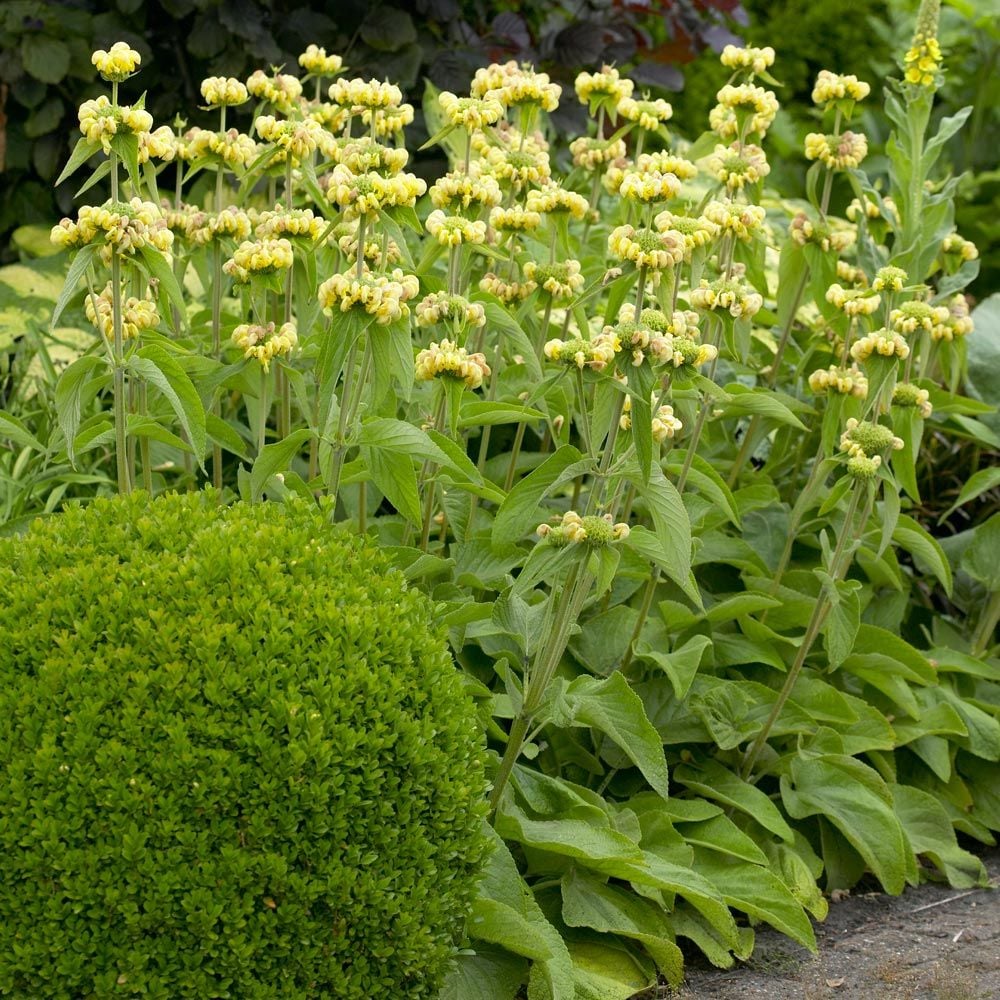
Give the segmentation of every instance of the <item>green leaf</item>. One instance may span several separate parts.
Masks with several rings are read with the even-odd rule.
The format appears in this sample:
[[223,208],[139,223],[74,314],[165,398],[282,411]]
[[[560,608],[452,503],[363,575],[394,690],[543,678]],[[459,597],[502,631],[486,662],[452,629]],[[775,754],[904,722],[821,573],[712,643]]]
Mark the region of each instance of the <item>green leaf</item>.
[[77,140],[72,153],[63,170],[55,182],[55,186],[60,185],[101,149],[100,143],[91,141],[82,136]]
[[[24,34],[21,40],[21,61],[25,70],[29,75],[46,84],[59,84],[69,71],[71,63],[71,51],[66,43],[58,39],[32,31]],[[8,37],[5,46],[10,42]]]
[[946,811],[937,798],[927,792],[905,785],[894,785],[892,789],[895,810],[915,854],[927,856],[955,888],[983,887],[990,883],[981,859],[959,847],[953,826]]
[[313,432],[307,428],[300,428],[282,440],[265,446],[255,460],[250,473],[250,487],[252,500],[257,503],[261,498],[267,482],[274,474],[287,470],[305,442],[313,438]]
[[563,445],[537,468],[513,487],[498,510],[492,533],[494,545],[501,545],[518,541],[535,529],[545,516],[545,511],[539,509],[542,500],[555,483],[570,469],[582,461],[583,455],[573,446]]
[[632,951],[613,943],[614,938],[598,941],[570,941],[568,947],[573,964],[574,981],[576,988],[576,1000],[628,1000],[642,991],[655,985],[656,977],[651,967],[644,969]]
[[963,486],[956,500],[941,516],[938,523],[944,523],[955,510],[986,492],[1000,486],[1000,466],[992,466],[981,470],[972,475]]
[[674,484],[667,480],[659,466],[654,464],[648,482],[635,482],[638,492],[647,505],[654,524],[658,542],[663,554],[663,569],[688,595],[696,605],[700,605],[701,598],[691,580],[691,529],[689,517],[680,495]]
[[817,950],[812,924],[802,907],[783,882],[766,867],[710,851],[699,850],[696,857],[695,869],[717,887],[728,905],[744,912],[754,918],[768,923],[776,929],[813,952]]
[[816,815],[824,816],[861,856],[889,894],[897,894],[902,891],[913,868],[912,851],[895,813],[890,790],[876,772],[857,759],[845,755],[831,754],[818,757],[795,756],[791,761],[788,774],[781,777],[781,795],[788,813],[797,820]]
[[492,296],[477,294],[473,300],[483,302],[488,327],[496,328],[513,349],[511,353],[521,356],[527,369],[534,380],[540,381],[543,373],[534,347],[530,339],[523,329],[506,308]]
[[79,249],[68,270],[63,288],[54,308],[50,326],[55,327],[63,311],[74,294],[81,279],[85,274],[90,264],[100,249],[97,245],[91,244]]
[[37,438],[33,436],[21,419],[5,411],[0,411],[0,441],[5,439],[21,447],[27,447],[44,454],[46,449]]
[[636,657],[653,663],[666,673],[674,690],[675,697],[679,700],[684,700],[698,670],[706,648],[712,646],[712,639],[703,635],[697,635],[692,637],[676,649],[669,653],[661,652],[650,643],[641,638],[635,642],[635,653]]
[[538,410],[517,404],[480,399],[475,397],[466,397],[462,403],[458,427],[463,428],[527,422],[545,419],[545,414]]
[[361,452],[364,461],[371,474],[373,482],[400,514],[416,527],[422,524],[422,515],[416,475],[413,460],[410,455],[379,447],[363,446]]
[[767,830],[789,843],[794,841],[794,833],[769,797],[756,786],[745,781],[717,761],[708,759],[695,765],[679,765],[674,772],[675,781],[707,797],[744,812]]
[[473,955],[463,951],[457,956],[445,979],[438,1000],[514,1000],[527,972],[527,962],[500,949],[484,946],[478,947]]
[[619,887],[608,885],[606,879],[572,866],[563,877],[561,885],[563,919],[568,926],[589,928],[603,934],[616,934],[641,943],[670,983],[678,984],[683,977],[683,958],[680,950],[674,941],[668,918],[663,908],[651,901]]
[[641,700],[619,672],[605,679],[599,679],[587,676],[580,677],[570,683],[561,694],[553,720],[560,725],[592,727],[607,735],[641,771],[652,789],[664,798],[668,798],[668,772],[661,739],[647,717]]
[[67,367],[60,376],[55,388],[55,402],[58,422],[66,443],[66,447],[70,462],[74,463],[74,444],[81,417],[82,396],[95,370],[106,368],[107,362],[105,358],[92,355],[85,355]]
[[776,304],[777,324],[781,329],[787,328],[793,321],[802,297],[802,293],[808,278],[808,264],[803,249],[793,239],[788,239],[783,246],[779,260],[779,269]]
[[830,603],[830,609],[823,627],[823,635],[831,669],[837,668],[851,652],[860,626],[861,607],[859,594],[860,582],[855,580],[836,581],[823,571],[815,570],[816,574],[821,580],[823,591]]
[[735,383],[725,385],[725,392],[731,397],[723,405],[723,411],[725,416],[755,415],[805,431],[806,427],[789,406],[790,398],[773,390],[759,387],[751,388]]
[[993,515],[985,522],[977,526],[974,530],[971,543],[965,550],[961,559],[961,566],[964,571],[981,583],[992,593],[1000,590],[1000,513]]
[[920,568],[933,574],[941,584],[948,596],[952,594],[953,582],[951,568],[939,543],[917,522],[909,516],[901,514],[893,535],[893,542],[912,555]]
[[192,446],[195,455],[200,458],[204,454],[206,443],[206,416],[200,397],[190,378],[176,359],[165,349],[154,343],[142,348],[127,363],[127,368],[155,386],[169,401]]
[[176,309],[182,320],[186,317],[186,309],[184,297],[175,275],[165,256],[151,246],[143,246],[140,251],[145,266],[151,276],[156,279],[162,292],[165,292],[170,304]]

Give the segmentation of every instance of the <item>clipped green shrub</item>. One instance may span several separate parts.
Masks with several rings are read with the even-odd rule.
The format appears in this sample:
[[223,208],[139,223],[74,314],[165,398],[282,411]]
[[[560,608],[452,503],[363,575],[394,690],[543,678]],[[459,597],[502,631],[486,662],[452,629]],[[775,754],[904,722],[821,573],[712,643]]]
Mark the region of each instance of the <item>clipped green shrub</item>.
[[485,848],[481,830],[484,771],[483,737],[425,598],[407,586],[370,543],[329,526],[314,507],[263,505],[220,508],[211,494],[101,500],[34,525],[25,536],[0,542],[0,994],[38,1000],[139,996],[157,999],[434,997],[465,915]]

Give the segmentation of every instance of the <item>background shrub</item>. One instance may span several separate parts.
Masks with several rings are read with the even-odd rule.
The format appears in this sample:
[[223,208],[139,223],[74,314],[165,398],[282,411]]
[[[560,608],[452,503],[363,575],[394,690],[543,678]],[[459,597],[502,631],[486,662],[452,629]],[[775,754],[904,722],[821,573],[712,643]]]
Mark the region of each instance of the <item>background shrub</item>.
[[155,998],[432,997],[435,993],[466,911],[484,846],[480,831],[484,787],[482,737],[427,603],[370,545],[328,525],[315,509],[266,505],[219,508],[210,494],[104,499],[35,525],[24,538],[0,541],[0,892],[0,993],[32,1000],[140,995]]

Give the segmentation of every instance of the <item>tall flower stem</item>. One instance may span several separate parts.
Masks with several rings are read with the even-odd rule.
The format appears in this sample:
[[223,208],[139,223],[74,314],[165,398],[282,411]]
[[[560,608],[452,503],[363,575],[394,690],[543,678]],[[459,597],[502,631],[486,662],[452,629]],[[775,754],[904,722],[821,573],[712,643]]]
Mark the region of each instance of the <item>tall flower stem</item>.
[[[744,780],[748,779],[773,727],[792,692],[808,656],[832,607],[830,597],[822,591],[816,602],[795,659],[768,717],[744,758],[741,774]],[[854,486],[838,542],[830,561],[829,574],[835,584],[843,577],[849,567],[854,546],[863,531],[874,504],[875,486],[859,483]],[[867,503],[860,522],[855,526],[855,517],[863,491],[868,493]]]

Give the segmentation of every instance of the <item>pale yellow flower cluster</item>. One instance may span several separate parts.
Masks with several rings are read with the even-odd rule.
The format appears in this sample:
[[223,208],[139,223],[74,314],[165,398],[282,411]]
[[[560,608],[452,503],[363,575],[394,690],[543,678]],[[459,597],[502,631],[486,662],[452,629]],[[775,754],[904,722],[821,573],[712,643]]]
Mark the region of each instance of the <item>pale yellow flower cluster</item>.
[[862,268],[858,267],[843,259],[838,259],[836,263],[836,274],[839,279],[858,288],[864,289],[869,287],[868,279]]
[[536,211],[530,211],[516,204],[508,208],[498,206],[492,210],[489,218],[490,226],[500,232],[529,232],[538,228],[541,223],[541,214]]
[[578,260],[570,259],[562,262],[547,264],[540,264],[533,261],[527,261],[523,268],[524,277],[530,282],[534,282],[555,299],[570,299],[583,288],[585,279],[581,271],[581,265]]
[[321,284],[318,290],[318,302],[329,315],[335,308],[344,313],[359,306],[380,325],[387,325],[407,315],[409,311],[406,303],[419,292],[419,281],[414,275],[404,275],[401,270],[395,269],[389,274],[373,274],[366,269],[361,277],[352,269],[349,273],[334,275]]
[[178,155],[186,161],[192,161],[207,157],[219,160],[231,169],[246,167],[258,157],[258,144],[249,136],[240,132],[235,127],[223,132],[215,132],[197,128],[188,131],[185,136],[184,148],[178,151]]
[[120,83],[135,73],[141,64],[141,56],[124,41],[118,41],[113,44],[109,50],[100,49],[94,52],[91,57],[91,62],[101,76],[108,82]]
[[845,368],[832,365],[825,369],[819,369],[811,373],[808,380],[809,387],[816,394],[832,392],[842,395],[848,395],[864,399],[868,394],[868,378],[855,366]]
[[329,97],[334,103],[350,109],[356,114],[364,110],[386,109],[399,107],[402,103],[402,92],[397,85],[386,82],[354,78],[335,81],[329,88]]
[[605,326],[602,332],[604,336],[614,343],[619,351],[629,351],[632,364],[637,367],[643,364],[649,355],[652,364],[665,364],[673,362],[675,354],[674,342],[671,336],[634,322],[621,321],[614,326]]
[[856,239],[853,227],[840,229],[833,229],[830,224],[823,222],[813,222],[805,214],[800,212],[793,219],[789,229],[789,235],[793,242],[801,246],[811,243],[819,247],[825,252],[832,250],[842,254]]
[[706,311],[718,309],[727,310],[734,318],[753,317],[763,306],[763,297],[751,288],[735,278],[727,279],[723,277],[710,282],[702,278],[699,287],[690,290],[689,297],[692,307]]
[[617,105],[621,100],[631,97],[634,87],[633,82],[626,78],[622,78],[615,67],[604,65],[600,71],[595,73],[580,72],[575,79],[575,90],[580,103],[587,104],[598,100]]
[[860,421],[853,417],[848,419],[838,447],[851,457],[862,456],[873,457],[889,450],[901,450],[904,446],[903,440],[895,435],[889,427],[869,421]]
[[[653,308],[644,308],[641,315],[641,324],[655,331],[668,334],[674,337],[697,339],[700,335],[698,314],[691,310],[674,310],[669,316],[661,310]],[[618,314],[618,323],[635,323],[635,304],[625,302],[620,308]]]
[[630,532],[628,524],[624,522],[614,523],[611,514],[601,516],[591,515],[581,516],[575,511],[569,510],[560,517],[555,525],[544,523],[538,526],[536,533],[546,542],[553,545],[586,544],[601,547],[626,539]]
[[576,367],[580,369],[589,368],[595,371],[602,371],[615,362],[616,355],[620,349],[620,343],[615,336],[602,333],[591,339],[578,338],[566,341],[556,338],[548,341],[543,348],[544,356],[551,361]]
[[933,307],[924,301],[912,300],[891,311],[889,319],[893,329],[903,335],[911,335],[919,331],[930,333],[936,324],[946,322],[950,314],[946,307]]
[[847,75],[835,74],[827,70],[820,70],[811,95],[813,103],[825,107],[837,101],[848,99],[859,102],[869,96],[871,90],[870,85],[860,80],[854,75]]
[[251,95],[270,104],[285,116],[295,110],[302,93],[302,84],[295,75],[276,73],[270,77],[262,70],[256,70],[247,80],[247,89]]
[[[142,331],[156,327],[161,320],[151,293],[147,292],[144,298],[130,296],[121,302],[122,340],[136,339]],[[109,281],[100,294],[88,294],[85,300],[85,312],[88,319],[108,340],[113,340],[114,336],[112,285]]]
[[417,199],[426,192],[426,182],[412,174],[404,173],[386,177],[374,172],[356,175],[345,164],[337,164],[331,173],[327,194],[330,201],[337,203],[344,212],[345,220],[350,221],[359,216],[375,212],[382,208],[395,207],[413,207]]
[[950,342],[956,337],[960,338],[968,335],[974,331],[974,322],[970,314],[968,302],[963,294],[953,295],[948,304],[948,318],[944,322],[937,324],[931,332],[932,339]]
[[89,142],[100,143],[105,152],[109,154],[111,147],[111,139],[120,132],[139,135],[152,129],[153,123],[152,116],[144,110],[123,105],[114,106],[106,95],[101,95],[94,99],[83,102],[78,110],[78,116],[80,132]]
[[310,43],[304,52],[299,55],[298,60],[299,65],[308,73],[314,76],[331,76],[340,72],[343,67],[343,61],[341,56],[334,54],[327,55],[325,48]]
[[897,333],[881,328],[857,340],[851,347],[850,352],[851,356],[855,361],[864,362],[873,356],[886,357],[896,357],[901,360],[905,360],[909,355],[910,349],[904,338]]
[[582,136],[573,140],[570,144],[570,151],[573,157],[573,164],[588,171],[595,171],[626,155],[626,145],[623,139],[611,140],[596,137]]
[[317,241],[326,227],[324,220],[313,213],[312,209],[284,209],[279,205],[276,209],[258,214],[254,220],[255,236],[260,239],[283,237],[303,238],[313,242]]
[[[550,113],[557,109],[561,93],[561,87],[551,81],[548,74],[523,67],[519,67],[513,62],[514,71],[509,73],[506,68],[501,68],[503,81],[499,87],[491,88],[496,93],[480,92],[474,77],[472,91],[473,96],[483,98],[494,97],[500,100],[507,108],[526,106],[533,106]],[[507,62],[506,67],[510,67],[512,62]],[[481,70],[476,73],[478,78]]]
[[906,271],[901,268],[893,266],[886,266],[878,270],[872,283],[872,288],[878,292],[884,291],[897,292],[902,291],[908,279]]
[[689,337],[674,337],[672,344],[673,356],[668,360],[676,368],[684,367],[697,368],[715,360],[718,355],[718,350],[713,344],[702,344]]
[[272,239],[267,238],[258,240],[242,242],[234,253],[232,258],[224,263],[223,271],[239,284],[246,284],[252,277],[265,275],[289,268],[293,265],[293,250],[290,241],[284,238]]
[[850,317],[863,316],[869,316],[876,312],[881,304],[880,296],[865,289],[846,289],[837,283],[833,283],[827,290],[825,295],[826,301]]
[[702,215],[696,217],[679,215],[668,211],[658,213],[654,220],[656,227],[662,231],[671,230],[682,235],[685,242],[685,260],[689,259],[692,251],[707,246],[720,235],[721,230],[718,224]]
[[846,465],[848,472],[854,479],[869,482],[876,479],[883,460],[880,455],[869,457],[862,454],[858,454],[848,458]]
[[756,184],[771,172],[763,149],[755,144],[735,142],[729,146],[717,145],[713,153],[707,160],[706,165],[709,172],[731,192],[740,191],[747,184]]
[[438,97],[438,101],[449,123],[469,131],[480,130],[495,124],[504,116],[504,105],[498,97],[493,94],[488,94],[483,97],[469,97],[461,98],[448,91],[442,91]]
[[617,114],[627,121],[633,122],[646,131],[656,131],[663,125],[672,118],[673,112],[672,106],[666,101],[662,99],[650,100],[636,100],[627,96],[619,101],[617,107]]
[[710,127],[722,138],[729,140],[740,139],[755,134],[763,137],[773,122],[780,107],[774,93],[758,86],[746,83],[737,85],[726,84],[717,94],[718,104],[710,111],[709,120]]
[[431,201],[435,208],[466,210],[474,206],[480,209],[499,206],[503,198],[502,191],[496,178],[487,174],[480,176],[474,171],[469,174],[457,171],[452,171],[439,178],[430,188],[429,193]]
[[706,205],[703,211],[704,217],[719,227],[720,232],[731,233],[734,237],[743,241],[750,241],[762,230],[766,215],[765,209],[761,206],[734,202],[713,200]]
[[162,126],[151,132],[142,132],[138,134],[138,148],[137,159],[139,164],[145,163],[152,159],[169,162],[175,158],[178,146],[178,139],[170,127]]
[[761,47],[738,47],[729,43],[724,48],[720,58],[722,65],[728,68],[736,70],[746,70],[753,74],[761,74],[774,64],[775,56],[775,51],[771,46]]
[[654,171],[673,174],[681,180],[690,180],[698,175],[698,167],[692,162],[667,150],[661,150],[648,153],[643,153],[638,156],[635,162],[635,168],[641,172]]
[[623,225],[615,228],[609,236],[608,241],[609,252],[623,261],[630,261],[640,268],[646,267],[656,270],[671,268],[681,263],[685,254],[685,240],[682,234],[672,230],[663,231],[646,228],[637,228],[630,225]]
[[213,107],[229,107],[242,105],[249,100],[249,92],[245,84],[236,78],[218,77],[210,77],[203,80],[200,88],[202,96],[208,106]]
[[235,207],[229,207],[215,214],[199,213],[191,219],[188,236],[195,244],[204,245],[215,239],[229,239],[242,242],[249,238],[252,228],[252,221],[248,213]]
[[920,388],[912,383],[900,382],[894,388],[892,400],[893,405],[904,407],[912,407],[916,408],[920,417],[926,419],[932,415],[933,407],[929,400],[929,390]]
[[466,350],[446,338],[439,343],[432,342],[429,348],[419,351],[415,363],[415,373],[417,380],[427,381],[436,378],[448,378],[462,381],[471,390],[476,390],[491,373],[484,354],[480,353],[469,354]]
[[511,148],[504,146],[490,146],[482,150],[480,163],[483,170],[488,171],[501,180],[518,187],[522,187],[529,184],[545,184],[552,175],[547,151],[534,144],[526,144],[523,149]]
[[557,214],[566,213],[579,220],[583,219],[587,214],[589,207],[587,199],[578,193],[566,190],[556,183],[549,183],[543,187],[529,192],[526,199],[525,206],[527,211],[543,214]]
[[844,170],[858,167],[867,155],[868,149],[867,138],[862,134],[848,130],[838,135],[826,135],[818,133],[809,133],[805,140],[805,157],[809,160],[820,160],[831,170]]
[[[389,238],[384,244],[384,254],[382,238],[375,234],[372,238],[365,240],[364,253],[365,260],[380,268],[386,267],[399,263],[402,258],[401,250],[395,240]],[[357,260],[358,246],[358,223],[341,224],[335,231],[338,245],[340,250],[348,260]]]
[[480,280],[479,289],[493,295],[505,303],[510,304],[522,301],[535,291],[537,284],[533,281],[510,281],[502,279],[495,273],[491,271],[486,273]]
[[452,295],[443,291],[428,294],[416,304],[415,309],[417,325],[423,327],[435,325],[439,323],[450,322],[470,327],[481,327],[486,324],[485,308],[479,303],[471,303],[461,295]]
[[412,105],[404,103],[397,107],[373,109],[364,109],[360,116],[363,127],[367,130],[373,130],[375,137],[399,137],[405,128],[414,121],[414,109]]
[[84,206],[80,208],[77,223],[65,218],[51,230],[51,241],[62,248],[72,248],[91,243],[102,243],[108,252],[113,247],[120,253],[133,254],[147,245],[167,254],[172,247],[173,235],[156,204],[133,197],[129,202],[107,202],[101,206]]
[[458,215],[449,215],[437,208],[426,218],[425,229],[443,246],[456,247],[466,244],[484,244],[487,239],[487,223],[481,220],[470,220]]
[[[665,439],[674,437],[683,427],[682,421],[675,416],[673,406],[666,404],[657,408],[651,419],[652,435],[655,442],[662,443]],[[623,430],[630,430],[632,426],[632,401],[631,396],[626,396],[618,426]],[[656,404],[656,396],[651,397],[651,406]]]
[[978,248],[973,242],[965,239],[955,232],[943,238],[941,249],[942,253],[949,255],[954,255],[964,262],[976,260],[979,256]]
[[289,120],[279,119],[266,114],[255,119],[255,128],[258,134],[264,141],[273,143],[293,158],[293,162],[299,162],[310,157],[318,147],[329,156],[335,148],[334,141],[328,132],[315,119]]
[[633,201],[646,205],[668,200],[679,195],[681,188],[681,184],[678,178],[670,173],[662,173],[653,170],[645,171],[626,169],[619,188],[619,195],[626,200]]
[[409,153],[405,148],[388,146],[373,139],[369,135],[355,138],[336,140],[331,148],[330,157],[336,163],[344,166],[355,174],[378,173],[388,176],[401,172],[408,163]]
[[284,357],[290,355],[298,343],[296,327],[293,322],[285,322],[278,328],[271,322],[266,325],[240,323],[233,331],[232,342],[243,351],[246,359],[256,359],[264,372],[268,372],[271,360],[275,357]]
[[[859,200],[854,198],[848,206],[845,213],[846,217],[849,221],[856,221],[863,209],[864,213],[869,220],[874,220],[883,218],[882,212],[877,202],[866,198],[863,207]],[[882,202],[888,212],[894,217],[898,216],[897,210],[893,198],[884,195]]]

